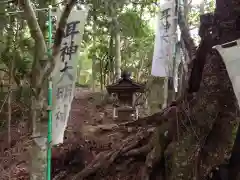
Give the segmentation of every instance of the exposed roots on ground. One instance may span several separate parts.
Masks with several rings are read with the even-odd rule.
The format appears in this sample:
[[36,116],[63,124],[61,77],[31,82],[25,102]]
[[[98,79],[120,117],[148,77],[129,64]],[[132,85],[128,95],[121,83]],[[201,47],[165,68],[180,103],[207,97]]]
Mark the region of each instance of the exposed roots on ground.
[[147,130],[143,130],[136,135],[130,137],[123,141],[123,142],[120,148],[112,151],[104,152],[100,153],[92,163],[91,163],[84,169],[73,178],[73,180],[82,179],[87,177],[99,171],[104,169],[105,170],[110,168],[110,166],[118,160],[125,157],[140,155],[145,152],[146,154],[150,149],[150,147],[143,149],[139,146],[145,142],[146,143],[149,138],[151,134],[151,132]]
[[[77,180],[90,179],[94,176],[101,177],[104,173],[105,180],[108,173],[114,171],[115,176],[119,171],[128,170],[125,168],[128,168],[127,164],[132,163],[142,163],[141,174],[142,180],[148,180],[154,172],[155,166],[159,165],[160,161],[165,160],[163,155],[166,148],[172,138],[172,134],[170,133],[169,129],[172,124],[170,122],[171,119],[166,120],[164,117],[165,114],[174,113],[176,118],[176,107],[171,107],[166,111],[162,112],[146,118],[140,119],[139,121],[131,122],[119,125],[115,130],[119,130],[123,128],[127,129],[128,127],[132,126],[136,127],[138,124],[138,131],[136,134],[132,134],[120,143],[121,145],[117,148],[104,152],[99,153],[95,159],[86,167],[80,172],[75,175],[71,180]],[[156,128],[156,124],[159,124],[160,126]]]

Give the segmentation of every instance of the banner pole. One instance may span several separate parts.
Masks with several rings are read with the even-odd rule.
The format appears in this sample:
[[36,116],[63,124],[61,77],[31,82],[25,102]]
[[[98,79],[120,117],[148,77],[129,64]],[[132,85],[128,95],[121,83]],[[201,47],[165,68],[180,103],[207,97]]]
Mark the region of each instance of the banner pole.
[[[52,77],[50,76],[48,84],[48,120],[48,129],[47,146],[47,180],[51,180],[51,168],[52,150],[51,146],[52,138]],[[53,6],[49,5],[48,18],[48,52],[50,58],[52,55],[52,7]]]

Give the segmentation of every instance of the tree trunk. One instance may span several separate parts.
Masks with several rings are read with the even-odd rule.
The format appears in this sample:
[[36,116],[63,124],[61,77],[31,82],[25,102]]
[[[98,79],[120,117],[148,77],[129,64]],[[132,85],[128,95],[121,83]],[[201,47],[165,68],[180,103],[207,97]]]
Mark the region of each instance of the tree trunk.
[[47,117],[41,115],[45,115],[45,113],[43,110],[44,108],[42,107],[46,100],[47,95],[44,96],[40,94],[38,98],[32,96],[31,107],[32,107],[31,112],[31,116],[33,124],[33,130],[32,137],[34,140],[32,144],[32,148],[30,149],[31,161],[31,170],[30,168],[31,176],[31,180],[46,180],[47,178],[47,172],[46,174],[47,166],[47,132],[48,126],[47,121]]
[[138,67],[136,70],[136,81],[139,82],[140,82],[141,77],[142,73],[141,72],[143,68],[144,64],[145,57],[141,57],[140,55],[140,59]]
[[204,14],[204,10],[205,6],[204,8],[205,4],[205,0],[201,0],[200,3],[200,14]]
[[[13,71],[15,62],[15,58],[11,59],[13,60],[8,60],[10,61],[9,64],[9,88],[8,103],[8,139],[9,149],[11,146],[11,140],[12,142],[11,133],[11,124],[12,116],[11,118],[12,114],[12,88],[13,90],[12,86],[13,80],[12,82],[13,75]],[[16,53],[15,51],[14,53]]]
[[[95,70],[96,66],[96,52],[94,52],[92,60],[92,91],[95,92],[95,88],[96,72]],[[96,14],[95,3],[93,3],[93,7],[94,5],[93,10],[93,49],[97,48],[96,47],[96,21],[97,19]]]
[[103,90],[104,84],[104,80],[103,67],[103,63],[105,58],[101,58],[100,61],[99,68],[100,66],[100,85],[101,93]]
[[121,76],[121,39],[119,27],[117,20],[114,21],[116,21],[115,25],[116,23],[115,28],[115,79],[119,79]]
[[110,8],[110,15],[112,18],[112,27],[110,29],[113,36],[113,39],[115,43],[114,56],[115,54],[114,65],[114,81],[118,80],[121,76],[121,42],[120,26],[118,21],[117,12],[119,4],[117,2],[113,1],[109,4]]
[[35,143],[34,142],[30,151],[30,155],[32,159],[33,158],[31,161],[31,170],[30,179],[33,180],[45,180],[48,178],[46,177],[47,175],[46,171],[47,167],[47,150],[45,149],[41,149],[38,144]]
[[113,27],[110,27],[110,37],[109,41],[108,54],[108,60],[106,70],[108,70],[107,73],[108,71],[108,76],[107,80],[108,79],[107,83],[110,84],[111,84],[114,79],[114,75],[113,56],[114,52],[113,54],[113,48],[114,34]]
[[[47,178],[47,172],[46,174],[47,166],[47,121],[46,117],[42,117],[42,115],[46,116],[46,112],[43,107],[46,102],[47,98],[47,95],[43,96],[44,95],[38,94],[38,95],[31,92],[31,111],[30,116],[31,120],[32,136],[33,140],[32,147],[30,150],[31,161],[30,166],[30,179],[33,180],[46,180]],[[46,83],[44,87],[44,84],[42,87],[44,92],[45,91],[46,93],[47,87]],[[37,51],[38,47],[37,46],[35,47],[36,51]],[[32,88],[34,88],[33,84],[31,84]],[[36,54],[35,58],[37,58],[37,52]],[[38,84],[38,81],[34,83]]]

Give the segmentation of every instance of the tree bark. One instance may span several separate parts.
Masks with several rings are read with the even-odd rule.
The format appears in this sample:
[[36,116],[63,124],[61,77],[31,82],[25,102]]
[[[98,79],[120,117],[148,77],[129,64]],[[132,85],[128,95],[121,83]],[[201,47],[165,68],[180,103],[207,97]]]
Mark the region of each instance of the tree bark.
[[117,16],[118,4],[118,2],[116,2],[112,1],[110,7],[111,5],[110,13],[112,17],[112,26],[113,34],[115,45],[115,49],[114,56],[115,54],[114,69],[114,79],[115,81],[119,79],[121,76],[121,44],[121,40],[120,27]]
[[199,11],[200,9],[200,14],[204,14],[205,2],[205,0],[201,0],[200,3],[200,8]]
[[34,125],[36,122],[36,126],[33,129],[33,139],[34,139],[30,154],[31,154],[31,180],[46,180],[46,167],[47,159],[46,155],[47,143],[46,144],[47,135],[47,83],[50,76],[55,67],[58,62],[56,57],[59,53],[62,39],[64,33],[64,29],[69,15],[73,7],[77,2],[77,0],[70,0],[66,5],[60,18],[57,31],[56,30],[55,40],[53,46],[52,55],[49,59],[47,52],[47,48],[44,37],[39,24],[37,20],[36,14],[33,8],[32,4],[30,0],[19,0],[17,4],[19,6],[24,10],[24,14],[28,24],[32,38],[35,40],[35,45],[38,49],[32,66],[31,81],[32,94],[31,101],[31,118]]
[[115,34],[115,78],[116,80],[120,78],[121,76],[121,44],[120,46],[121,42],[121,39],[119,27],[117,20],[116,18],[115,22],[117,22],[113,24],[115,24],[115,32],[114,30]]
[[110,36],[109,40],[108,55],[108,60],[106,70],[108,70],[108,79],[107,84],[111,84],[114,79],[114,70],[113,66],[114,68],[113,61],[113,46],[114,36],[113,27],[110,26]]
[[[96,23],[97,19],[95,3],[93,3],[93,49],[97,48],[96,47],[96,32],[97,34],[96,29],[97,31],[96,27]],[[92,59],[92,88],[93,92],[95,92],[95,88],[96,72],[95,70],[96,66],[96,62],[97,58],[96,56],[96,52],[94,52]]]

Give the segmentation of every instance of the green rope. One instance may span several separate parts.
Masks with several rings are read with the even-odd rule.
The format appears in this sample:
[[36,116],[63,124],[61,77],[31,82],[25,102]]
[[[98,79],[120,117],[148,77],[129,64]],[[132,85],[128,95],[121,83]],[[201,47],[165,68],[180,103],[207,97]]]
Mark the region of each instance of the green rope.
[[[48,130],[47,145],[48,143],[47,152],[47,180],[51,180],[51,162],[52,154],[51,150],[52,134],[52,108],[51,110],[52,102],[52,80],[50,77],[49,81],[48,90],[48,108],[49,106],[48,114]],[[50,58],[52,55],[52,8],[53,7],[49,6],[48,19],[48,54]]]

